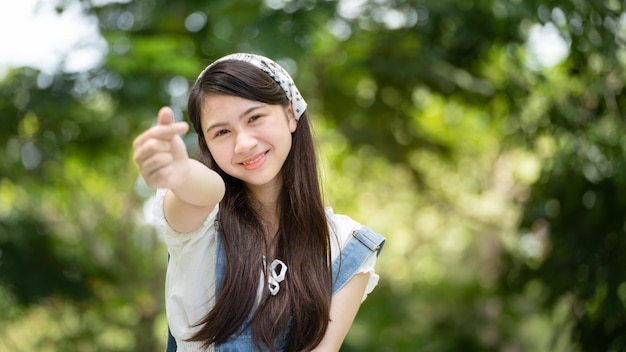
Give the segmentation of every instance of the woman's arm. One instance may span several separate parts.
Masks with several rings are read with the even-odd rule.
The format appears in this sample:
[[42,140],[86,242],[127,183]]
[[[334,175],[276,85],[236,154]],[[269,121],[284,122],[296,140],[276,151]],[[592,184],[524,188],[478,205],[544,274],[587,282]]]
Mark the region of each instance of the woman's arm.
[[224,183],[219,175],[199,162],[189,158],[186,148],[179,134],[188,131],[188,125],[183,122],[174,123],[171,108],[162,108],[159,112],[157,125],[147,130],[138,136],[133,143],[134,153],[133,159],[138,166],[141,174],[149,187],[156,188],[165,188],[169,189],[165,197],[164,204],[165,216],[170,226],[175,230],[181,232],[189,232],[195,230],[202,224],[206,217],[224,195]]
[[361,304],[369,278],[370,273],[360,273],[351,278],[346,285],[335,294],[332,299],[330,311],[330,322],[325,335],[321,343],[313,350],[316,352],[322,352],[339,351],[340,348],[350,328]]
[[175,230],[182,233],[194,231],[202,225],[207,216],[215,207],[222,198],[225,190],[224,183],[221,177],[215,172],[199,162],[192,159],[188,159],[188,164],[189,171],[184,183],[175,188],[170,188],[170,191],[165,195],[164,204],[164,211],[165,217],[169,225]]

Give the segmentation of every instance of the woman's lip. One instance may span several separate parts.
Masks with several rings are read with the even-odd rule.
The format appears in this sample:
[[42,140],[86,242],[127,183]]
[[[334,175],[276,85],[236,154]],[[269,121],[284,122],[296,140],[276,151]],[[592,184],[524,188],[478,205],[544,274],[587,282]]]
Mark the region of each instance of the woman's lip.
[[261,153],[259,153],[241,162],[241,165],[245,168],[250,170],[255,169],[261,166],[264,162],[267,151]]

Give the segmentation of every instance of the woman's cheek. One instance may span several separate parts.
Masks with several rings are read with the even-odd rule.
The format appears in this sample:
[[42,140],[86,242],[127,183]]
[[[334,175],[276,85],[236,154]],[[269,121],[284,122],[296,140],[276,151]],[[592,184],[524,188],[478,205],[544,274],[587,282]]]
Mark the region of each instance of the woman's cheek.
[[230,160],[231,154],[227,145],[227,143],[213,143],[209,147],[209,151],[220,168],[226,167],[230,164]]

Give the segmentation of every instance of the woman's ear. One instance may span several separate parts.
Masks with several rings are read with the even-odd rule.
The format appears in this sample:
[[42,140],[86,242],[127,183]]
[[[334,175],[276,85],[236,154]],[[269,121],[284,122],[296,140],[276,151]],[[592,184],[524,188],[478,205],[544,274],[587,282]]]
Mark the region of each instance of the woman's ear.
[[288,121],[289,128],[291,133],[294,133],[297,128],[297,122],[298,122],[293,111],[291,104],[286,108],[286,114]]

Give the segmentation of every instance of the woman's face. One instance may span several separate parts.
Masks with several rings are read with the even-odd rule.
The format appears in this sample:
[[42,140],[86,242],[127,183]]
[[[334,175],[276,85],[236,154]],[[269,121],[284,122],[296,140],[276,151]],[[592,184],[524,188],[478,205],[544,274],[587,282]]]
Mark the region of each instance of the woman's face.
[[280,171],[291,148],[292,139],[291,134],[296,130],[297,122],[291,109],[278,105],[271,105],[234,96],[214,93],[207,96],[204,100],[201,112],[201,122],[205,140],[211,154],[220,168],[228,174],[243,181],[253,190],[259,187],[272,187],[278,190],[281,185]]

